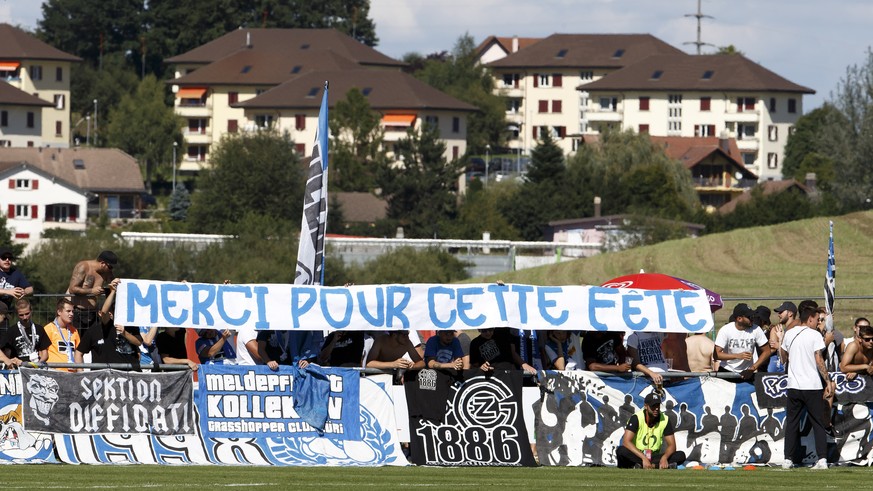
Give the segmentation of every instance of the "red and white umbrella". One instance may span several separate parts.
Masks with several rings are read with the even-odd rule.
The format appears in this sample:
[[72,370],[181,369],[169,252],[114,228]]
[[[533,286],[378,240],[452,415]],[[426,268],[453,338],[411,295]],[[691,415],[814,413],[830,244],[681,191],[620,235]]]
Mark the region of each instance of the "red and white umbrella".
[[723,307],[723,303],[720,295],[690,281],[668,275],[656,273],[646,273],[641,271],[640,273],[623,276],[609,280],[601,285],[602,287],[615,288],[631,288],[649,290],[705,290],[713,313]]

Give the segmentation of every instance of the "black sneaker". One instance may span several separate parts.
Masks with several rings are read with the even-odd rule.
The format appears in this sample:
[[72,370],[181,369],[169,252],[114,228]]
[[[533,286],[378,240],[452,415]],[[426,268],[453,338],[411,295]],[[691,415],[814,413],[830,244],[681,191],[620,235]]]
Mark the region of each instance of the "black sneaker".
[[677,464],[672,462],[668,464],[668,468],[671,469],[677,469]]

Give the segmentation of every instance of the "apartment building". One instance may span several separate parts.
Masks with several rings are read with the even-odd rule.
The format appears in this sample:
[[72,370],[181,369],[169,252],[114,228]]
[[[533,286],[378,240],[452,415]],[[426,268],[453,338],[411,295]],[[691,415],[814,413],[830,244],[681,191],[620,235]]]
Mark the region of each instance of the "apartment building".
[[[648,57],[663,54],[684,55],[682,51],[648,34],[555,34],[487,64],[495,77],[497,93],[505,97],[507,122],[509,126],[509,147],[527,153],[534,147],[544,131],[549,131],[566,154],[575,151],[580,141],[580,135],[588,131],[579,115],[580,94],[576,87],[601,79],[618,70]],[[500,54],[493,49],[486,49],[483,53],[493,57]]]
[[420,128],[421,120],[437,124],[447,145],[446,156],[449,160],[466,152],[466,117],[474,107],[439,92],[400,71],[404,64],[378,52],[333,29],[239,29],[186,53],[166,60],[175,66],[176,78],[170,82],[176,95],[175,112],[186,119],[185,137],[188,149],[180,167],[182,171],[197,171],[208,164],[210,151],[223,135],[240,131],[251,131],[268,126],[289,132],[301,155],[307,155],[311,152],[324,80],[330,81],[330,104],[343,99],[352,86],[360,89],[375,110],[383,112],[386,142],[397,141],[409,127]]
[[735,138],[743,165],[762,180],[781,179],[785,145],[797,121],[802,114],[802,95],[815,93],[812,89],[793,83],[740,55],[663,55],[648,57],[592,82],[578,85],[580,105],[579,120],[583,133],[598,133],[606,128],[629,129],[654,136]]
[[59,50],[39,40],[31,34],[8,24],[0,24],[0,81],[7,82],[0,85],[0,147],[24,147],[45,146],[66,148],[70,146],[70,76],[72,64],[81,61],[79,58]]

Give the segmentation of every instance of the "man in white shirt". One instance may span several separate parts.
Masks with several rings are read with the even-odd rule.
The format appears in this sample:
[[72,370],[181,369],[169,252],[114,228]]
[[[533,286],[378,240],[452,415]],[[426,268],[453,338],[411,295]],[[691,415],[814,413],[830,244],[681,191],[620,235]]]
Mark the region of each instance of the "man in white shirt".
[[763,365],[768,364],[771,351],[768,340],[761,329],[757,326],[753,325],[752,318],[756,313],[745,303],[740,303],[735,306],[732,317],[734,321],[723,326],[719,331],[716,338],[713,358],[721,361],[720,370],[741,374],[742,378],[746,380],[751,379],[756,371]]
[[785,444],[785,458],[783,468],[793,467],[800,440],[800,420],[804,408],[812,426],[818,459],[812,469],[827,469],[827,445],[824,416],[825,412],[824,399],[830,396],[832,388],[827,382],[828,375],[821,352],[825,346],[821,335],[816,328],[818,320],[816,308],[805,307],[801,311],[800,316],[801,324],[789,330],[785,334],[781,348],[783,358],[787,364],[787,397],[786,416],[784,424]]

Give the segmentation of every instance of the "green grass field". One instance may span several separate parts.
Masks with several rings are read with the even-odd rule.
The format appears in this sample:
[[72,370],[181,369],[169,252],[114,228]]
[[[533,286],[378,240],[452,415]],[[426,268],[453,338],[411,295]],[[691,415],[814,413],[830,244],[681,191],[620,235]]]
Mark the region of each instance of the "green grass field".
[[[639,248],[473,280],[477,282],[500,280],[507,282],[538,285],[601,284],[613,278],[645,270],[685,278],[729,298],[773,298],[798,301],[809,297],[822,302],[824,277],[827,257],[828,218],[822,217],[769,226],[742,229],[729,232],[666,242]],[[837,272],[836,282],[837,296],[873,296],[873,212],[859,212],[833,218]],[[845,333],[850,332],[856,316],[873,316],[873,300],[838,300],[835,307],[835,324]],[[715,313],[716,327],[725,324],[736,301],[727,301],[724,308]],[[762,304],[772,308],[780,304],[781,300],[748,300],[752,307]]]
[[5,467],[3,489],[178,489],[191,490],[233,488],[275,489],[304,488],[335,489],[373,489],[418,488],[446,490],[457,489],[561,489],[565,488],[616,489],[767,489],[856,489],[871,476],[868,468],[835,468],[825,471],[768,469],[724,471],[671,470],[665,471],[620,470],[612,468],[577,468],[555,467],[525,468],[437,468],[425,467],[341,468],[319,467],[297,468],[234,467],[98,466],[75,466],[30,465]]

